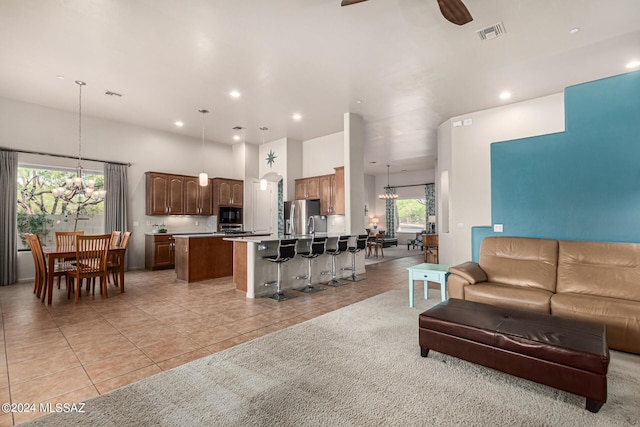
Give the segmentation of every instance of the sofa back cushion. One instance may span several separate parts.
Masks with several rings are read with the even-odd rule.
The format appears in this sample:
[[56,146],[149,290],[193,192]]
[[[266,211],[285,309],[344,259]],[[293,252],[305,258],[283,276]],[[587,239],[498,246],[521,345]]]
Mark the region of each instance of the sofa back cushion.
[[580,241],[559,241],[558,281],[557,288],[558,293],[572,293],[617,298],[629,300],[640,301],[640,244],[627,243],[592,242]]
[[556,290],[556,280],[558,256],[558,241],[543,239],[515,237],[487,237],[482,241],[480,253],[480,266],[486,273],[488,281],[511,285],[543,289],[553,292]]

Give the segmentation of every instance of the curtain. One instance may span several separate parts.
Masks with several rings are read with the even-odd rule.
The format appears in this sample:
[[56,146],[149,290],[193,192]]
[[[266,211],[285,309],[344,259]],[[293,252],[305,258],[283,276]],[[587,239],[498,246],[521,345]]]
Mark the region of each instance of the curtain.
[[[396,236],[397,221],[396,206],[395,199],[385,199],[386,207],[386,213],[385,211],[386,219],[386,230],[385,237],[395,238]],[[395,187],[385,187],[385,194],[395,194]]]
[[[127,165],[106,163],[104,171],[105,177],[105,186],[106,194],[104,203],[105,213],[105,233],[110,233],[113,231],[118,231],[123,232],[127,231],[127,206],[128,194]],[[127,264],[128,254],[125,258],[125,269],[127,269]]]
[[0,150],[0,187],[3,190],[0,195],[0,285],[7,285],[15,283],[17,278],[16,272],[17,258],[17,182],[18,156],[16,152]]

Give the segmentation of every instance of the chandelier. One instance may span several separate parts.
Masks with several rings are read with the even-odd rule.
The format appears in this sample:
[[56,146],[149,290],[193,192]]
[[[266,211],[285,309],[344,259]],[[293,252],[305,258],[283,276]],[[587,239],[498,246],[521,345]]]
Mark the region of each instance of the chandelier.
[[388,200],[396,199],[399,197],[398,196],[390,185],[389,182],[389,171],[390,165],[387,165],[387,177],[388,177],[387,181],[387,185],[388,186],[384,187],[385,193],[378,196],[379,199],[383,199]]
[[70,177],[65,179],[65,185],[53,189],[52,192],[56,198],[62,198],[69,202],[73,201],[76,196],[83,196],[87,199],[76,203],[85,203],[91,199],[98,201],[104,199],[107,190],[101,189],[95,189],[95,180],[87,179],[83,176],[83,169],[81,164],[82,158],[82,88],[86,83],[77,79],[75,82],[79,87],[79,103],[78,148],[78,163],[75,177]]
[[208,186],[208,175],[205,171],[204,173],[205,165],[205,116],[209,111],[206,109],[200,109],[199,112],[202,113],[202,152],[203,166],[202,171],[199,175],[199,185],[204,187]]

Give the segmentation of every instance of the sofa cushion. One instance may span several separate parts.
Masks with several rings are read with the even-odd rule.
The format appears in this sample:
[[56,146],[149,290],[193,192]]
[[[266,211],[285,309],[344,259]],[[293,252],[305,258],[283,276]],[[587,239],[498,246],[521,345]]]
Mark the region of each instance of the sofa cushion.
[[640,302],[640,244],[578,241],[559,241],[558,281],[556,292],[561,293],[571,293],[600,296],[630,300]]
[[560,293],[551,296],[551,311],[553,315],[602,323],[607,325],[607,339],[610,347],[629,352],[640,353],[640,302],[582,294]]
[[479,264],[486,273],[488,281],[522,287],[547,290],[551,292],[556,292],[556,280],[558,252],[558,242],[554,240],[531,238],[509,237],[487,237],[482,241]]
[[464,299],[471,301],[511,308],[517,308],[524,309],[541,313],[550,314],[550,300],[553,292],[545,290],[526,287],[516,287],[499,283],[489,282],[483,282],[464,287]]

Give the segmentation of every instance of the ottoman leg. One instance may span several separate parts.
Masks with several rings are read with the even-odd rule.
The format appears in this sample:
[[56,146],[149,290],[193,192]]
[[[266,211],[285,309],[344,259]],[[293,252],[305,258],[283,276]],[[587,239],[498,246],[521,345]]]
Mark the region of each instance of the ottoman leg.
[[604,402],[600,402],[592,399],[586,398],[586,409],[591,412],[593,413],[597,413],[600,409],[603,406]]
[[427,357],[429,352],[429,349],[424,347],[420,347],[421,351],[421,356],[423,357]]

